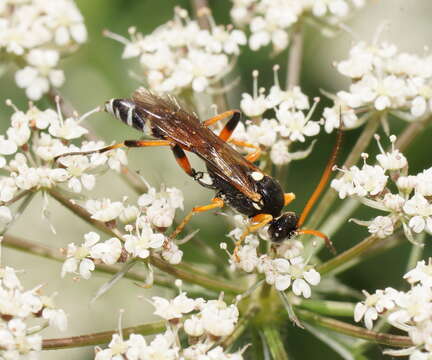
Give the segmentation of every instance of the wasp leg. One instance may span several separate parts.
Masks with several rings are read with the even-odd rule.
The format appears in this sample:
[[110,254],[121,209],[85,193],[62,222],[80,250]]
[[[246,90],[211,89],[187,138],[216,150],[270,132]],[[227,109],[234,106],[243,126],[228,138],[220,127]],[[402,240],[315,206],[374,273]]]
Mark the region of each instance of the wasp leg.
[[255,232],[269,223],[273,220],[273,216],[270,214],[259,214],[252,217],[252,219],[253,225],[247,227],[244,231],[240,237],[238,241],[236,241],[234,251],[234,256],[237,261],[241,260],[238,258],[238,254],[239,248],[248,234]]
[[115,144],[96,150],[85,151],[75,152],[71,152],[62,154],[55,157],[54,159],[56,162],[58,158],[71,155],[86,155],[96,153],[102,153],[111,150],[124,147],[130,148],[135,147],[139,147],[162,146],[168,146],[172,145],[172,142],[167,140],[125,140],[124,142]]
[[219,138],[223,140],[224,141],[228,141],[238,124],[240,120],[240,112],[236,109],[231,118],[226,124],[219,134]]
[[236,126],[240,118],[240,111],[235,109],[233,110],[229,110],[210,118],[203,122],[204,126],[209,126],[214,124],[221,120],[222,120],[230,116],[232,116],[232,117],[230,120],[231,122],[232,118],[236,118],[237,118],[236,125],[235,123]]
[[295,200],[296,197],[294,193],[285,193],[284,196],[284,206],[286,206],[290,204],[293,200]]
[[334,254],[336,254],[336,250],[333,244],[329,238],[324,234],[316,230],[302,229],[301,229],[297,231],[297,234],[307,234],[317,236],[323,239],[324,239],[326,247]]
[[177,162],[182,169],[190,176],[195,178],[195,176],[197,173],[191,166],[186,154],[181,147],[177,144],[173,146],[172,147],[172,151]]
[[252,148],[256,150],[246,156],[245,155],[245,159],[251,162],[255,162],[256,161],[260,158],[261,154],[261,149],[259,146],[255,145],[242,141],[234,139],[230,139],[229,142],[235,145],[248,148]]
[[171,147],[176,160],[180,167],[190,176],[202,186],[212,189],[216,189],[211,178],[208,173],[205,173],[201,171],[197,171],[191,167],[191,165],[183,149],[177,144]]
[[224,202],[222,199],[218,198],[214,198],[211,200],[211,204],[206,205],[202,206],[194,207],[178,226],[170,236],[169,235],[170,239],[174,239],[184,228],[194,215],[197,213],[205,212],[210,210],[218,208],[222,208],[224,206]]
[[331,176],[341,145],[343,136],[342,128],[342,122],[340,119],[340,126],[334,146],[330,157],[327,163],[319,182],[314,191],[308,200],[303,210],[300,215],[297,225],[299,228],[303,225],[307,217],[310,212],[326,186]]

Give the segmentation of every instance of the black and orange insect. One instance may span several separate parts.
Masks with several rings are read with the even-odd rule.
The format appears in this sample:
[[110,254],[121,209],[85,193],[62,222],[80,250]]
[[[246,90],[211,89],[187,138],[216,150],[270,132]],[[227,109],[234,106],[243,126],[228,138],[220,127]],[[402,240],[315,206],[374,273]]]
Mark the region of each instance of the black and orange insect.
[[[280,242],[297,234],[310,234],[323,238],[331,248],[331,243],[326,235],[318,231],[301,228],[306,218],[330,177],[341,138],[341,132],[319,183],[299,217],[293,212],[282,213],[283,208],[295,199],[294,193],[285,193],[276,179],[266,174],[252,163],[259,158],[261,151],[259,147],[230,138],[240,119],[240,110],[229,110],[202,122],[193,114],[181,107],[175,98],[158,96],[147,90],[141,88],[134,92],[131,99],[112,99],[105,104],[105,110],[126,124],[158,140],[128,140],[93,151],[69,153],[61,156],[103,152],[122,147],[169,146],[177,162],[185,172],[201,185],[215,190],[216,194],[210,204],[193,208],[171,235],[172,239],[181,232],[194,214],[218,208],[228,205],[251,219],[251,224],[244,232],[237,244],[236,250],[246,235],[269,224],[268,232],[272,241]],[[191,167],[185,152],[192,152],[205,161],[207,172],[197,171]],[[230,116],[230,118],[218,136],[210,130],[209,126]],[[245,157],[235,150],[228,142],[238,146],[254,148],[254,151]]]

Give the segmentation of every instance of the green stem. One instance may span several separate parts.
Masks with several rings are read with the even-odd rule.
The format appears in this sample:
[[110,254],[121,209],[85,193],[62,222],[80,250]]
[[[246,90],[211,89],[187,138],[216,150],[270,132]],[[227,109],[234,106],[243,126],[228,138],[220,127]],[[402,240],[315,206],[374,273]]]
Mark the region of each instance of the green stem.
[[[358,355],[363,354],[370,348],[374,345],[373,343],[368,341],[364,339],[358,339],[355,343],[353,347],[355,354]],[[376,322],[373,327],[373,331],[378,332],[385,332],[390,329],[390,325],[385,317],[380,317]]]
[[336,320],[318,315],[308,311],[302,310],[298,310],[298,316],[305,321],[328,329],[336,332],[356,338],[364,339],[375,343],[393,347],[409,347],[414,345],[409,337],[382,333],[377,332]]
[[396,148],[403,152],[412,142],[425,128],[428,124],[428,123],[432,121],[432,115],[420,121],[416,121],[412,123],[399,135],[397,140],[395,144],[395,148]]
[[291,90],[294,86],[298,86],[300,82],[303,48],[303,38],[304,36],[303,31],[303,27],[301,23],[298,23],[296,29],[292,34],[290,48],[288,56],[287,73],[286,88]]
[[[90,334],[65,338],[49,339],[43,340],[42,347],[43,350],[49,350],[73,348],[88,346],[93,346],[107,343],[111,341],[112,335],[119,332],[116,330],[108,331]],[[149,323],[137,326],[122,329],[122,334],[125,339],[129,337],[130,334],[150,335],[159,333],[165,330],[165,321],[156,321],[158,322]]]
[[34,188],[30,188],[32,189],[25,190],[19,193],[9,201],[3,202],[0,201],[0,206],[9,206],[11,205],[25,196],[35,191],[35,189]]
[[420,244],[419,245],[411,244],[411,249],[407,264],[406,271],[412,270],[417,264],[417,263],[421,258],[423,254],[424,246],[422,246],[424,242],[426,234],[423,232],[416,237],[416,242]]
[[250,321],[257,313],[259,309],[260,308],[254,307],[252,307],[245,315],[241,317],[239,322],[233,332],[220,343],[221,346],[225,349],[229,349],[235,342],[245,331]]
[[229,294],[239,294],[244,292],[245,290],[238,285],[225,282],[219,280],[215,278],[203,273],[187,264],[183,263],[178,266],[173,266],[156,256],[151,256],[150,262],[160,270],[165,272],[175,277],[191,283],[199,285],[207,289],[213,290],[217,292],[222,291]]
[[[351,214],[356,210],[361,203],[357,200],[353,198],[349,198],[344,201],[339,207],[338,209],[331,214],[321,227],[320,230],[321,231],[328,236],[331,241],[333,236],[339,229],[342,225],[346,223]],[[321,241],[317,244],[316,242],[308,242],[305,248],[305,253],[311,255],[315,254],[320,251],[325,244],[325,241]]]
[[374,246],[379,242],[385,240],[375,236],[371,235],[353,247],[349,249],[328,261],[318,266],[317,269],[320,273],[322,275],[326,274],[349,261],[354,258],[362,254]]
[[385,241],[378,242],[362,252],[361,256],[355,257],[341,264],[336,268],[331,271],[332,276],[339,274],[355,266],[361,262],[371,257],[376,256],[385,252],[401,243],[406,241],[403,232],[397,232],[387,238],[383,239]]
[[274,326],[270,325],[265,325],[263,328],[263,334],[273,359],[276,360],[288,360],[289,358],[284,347],[284,343],[282,339],[278,328]]
[[299,308],[314,311],[312,312],[324,315],[339,316],[350,317],[352,318],[354,314],[354,310],[355,304],[347,302],[330,301],[322,300],[314,300],[304,299],[298,304],[295,305]]

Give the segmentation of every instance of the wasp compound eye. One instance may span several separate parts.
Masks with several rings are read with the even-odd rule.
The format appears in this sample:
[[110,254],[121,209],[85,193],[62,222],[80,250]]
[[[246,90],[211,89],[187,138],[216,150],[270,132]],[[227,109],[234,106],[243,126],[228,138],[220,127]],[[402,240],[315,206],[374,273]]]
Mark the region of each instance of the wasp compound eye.
[[268,230],[271,240],[275,242],[280,242],[285,239],[290,238],[296,233],[297,227],[298,218],[296,214],[292,212],[288,212],[283,214],[283,215],[276,219],[271,222]]

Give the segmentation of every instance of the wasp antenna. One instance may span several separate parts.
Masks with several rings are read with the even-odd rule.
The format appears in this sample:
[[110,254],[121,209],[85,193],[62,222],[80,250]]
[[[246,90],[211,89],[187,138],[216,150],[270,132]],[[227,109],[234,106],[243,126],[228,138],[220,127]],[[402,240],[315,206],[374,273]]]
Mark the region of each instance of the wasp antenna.
[[330,157],[328,161],[324,171],[319,182],[314,191],[308,200],[301,214],[297,223],[297,227],[300,228],[304,223],[307,217],[327,184],[329,180],[339,152],[341,146],[343,134],[342,127],[342,120],[340,117],[340,124],[339,129],[337,134],[337,138]]

